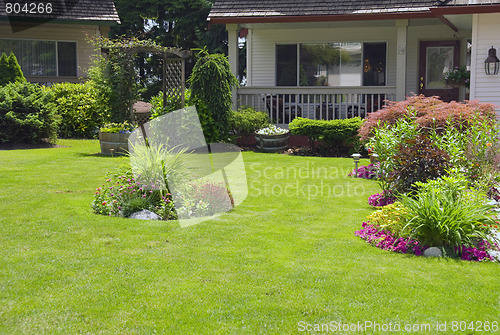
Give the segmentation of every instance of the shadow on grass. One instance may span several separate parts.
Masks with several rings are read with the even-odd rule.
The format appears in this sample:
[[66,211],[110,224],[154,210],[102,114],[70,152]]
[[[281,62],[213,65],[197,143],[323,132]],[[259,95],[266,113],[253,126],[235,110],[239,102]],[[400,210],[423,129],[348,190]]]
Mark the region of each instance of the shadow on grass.
[[128,158],[128,155],[124,154],[120,154],[108,155],[97,152],[98,153],[84,153],[81,152],[73,154],[78,157],[96,157],[113,159],[114,158],[120,158],[124,157]]

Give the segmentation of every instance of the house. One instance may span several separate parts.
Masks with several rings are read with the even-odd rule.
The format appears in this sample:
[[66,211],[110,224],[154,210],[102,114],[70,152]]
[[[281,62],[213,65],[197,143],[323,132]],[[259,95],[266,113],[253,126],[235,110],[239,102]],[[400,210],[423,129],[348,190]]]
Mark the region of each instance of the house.
[[6,0],[0,3],[0,52],[14,52],[28,81],[46,84],[58,82],[78,82],[80,78],[86,77],[88,69],[92,64],[92,57],[95,53],[93,45],[89,43],[87,37],[109,36],[110,26],[119,24],[119,18],[112,0],[62,0],[36,3],[14,1],[10,3]]
[[[271,1],[255,0],[216,0],[209,16],[209,24],[225,24],[229,35],[229,60],[234,73],[238,70],[238,37],[246,37],[247,49],[247,85],[239,88],[234,99],[234,107],[249,105],[268,112],[278,124],[287,124],[296,116],[325,119],[342,118],[358,115],[363,116],[378,109],[385,99],[400,101],[410,94],[438,95],[444,100],[476,99],[500,106],[500,74],[486,74],[485,61],[491,48],[500,49],[500,1],[490,0],[278,0]],[[443,79],[444,73],[458,66],[467,66],[471,71],[470,88],[447,86]]]

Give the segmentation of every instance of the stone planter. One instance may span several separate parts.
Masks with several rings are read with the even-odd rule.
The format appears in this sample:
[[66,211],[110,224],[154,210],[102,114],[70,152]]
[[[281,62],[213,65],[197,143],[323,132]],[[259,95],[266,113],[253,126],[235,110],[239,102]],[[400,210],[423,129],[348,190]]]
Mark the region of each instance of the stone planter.
[[288,146],[290,133],[288,131],[287,133],[278,135],[262,135],[255,133],[255,139],[257,143],[257,148],[265,152],[275,152],[286,149]]
[[130,133],[107,133],[99,132],[100,148],[101,146],[101,153],[106,155],[119,154],[124,154],[128,153],[128,140]]

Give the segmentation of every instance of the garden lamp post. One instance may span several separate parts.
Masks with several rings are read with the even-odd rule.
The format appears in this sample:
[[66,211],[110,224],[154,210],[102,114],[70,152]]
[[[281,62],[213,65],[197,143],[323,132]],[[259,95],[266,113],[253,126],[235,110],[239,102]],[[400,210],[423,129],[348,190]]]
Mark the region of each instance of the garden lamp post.
[[353,158],[355,165],[355,178],[359,177],[358,176],[358,165],[361,155],[362,154],[356,153],[355,153],[350,156]]

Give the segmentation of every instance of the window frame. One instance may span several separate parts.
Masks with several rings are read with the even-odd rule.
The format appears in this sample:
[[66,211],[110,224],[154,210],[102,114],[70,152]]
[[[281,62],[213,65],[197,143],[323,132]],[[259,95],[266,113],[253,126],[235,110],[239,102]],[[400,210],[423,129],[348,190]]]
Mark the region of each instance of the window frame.
[[[274,77],[274,86],[279,87],[312,87],[310,86],[300,86],[300,45],[305,44],[328,44],[341,43],[339,44],[348,43],[361,43],[361,69],[363,69],[363,65],[365,54],[365,43],[384,43],[386,47],[385,58],[385,68],[384,79],[385,85],[381,86],[372,86],[375,87],[387,87],[388,85],[389,44],[389,40],[368,40],[366,41],[331,41],[327,42],[323,41],[305,42],[276,42],[274,46],[274,59],[275,63],[274,70],[275,70]],[[278,45],[295,45],[297,51],[296,55],[297,59],[297,65],[296,74],[297,72],[296,84],[293,86],[277,86],[278,71],[277,50]],[[360,87],[373,87],[371,86],[364,86],[363,70],[360,73]],[[334,88],[335,87],[339,88],[346,87],[353,87],[351,86],[328,86]]]
[[[55,64],[56,76],[27,76],[25,77],[32,78],[57,77],[58,78],[79,78],[79,55],[78,51],[79,45],[77,40],[63,40],[65,39],[57,40],[52,39],[32,38],[0,38],[0,40],[21,41],[30,41],[55,42]],[[58,42],[67,43],[75,43],[75,56],[76,76],[59,76],[59,52],[58,47],[59,49]],[[17,59],[18,58],[16,54]]]

